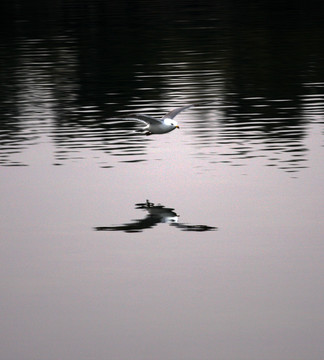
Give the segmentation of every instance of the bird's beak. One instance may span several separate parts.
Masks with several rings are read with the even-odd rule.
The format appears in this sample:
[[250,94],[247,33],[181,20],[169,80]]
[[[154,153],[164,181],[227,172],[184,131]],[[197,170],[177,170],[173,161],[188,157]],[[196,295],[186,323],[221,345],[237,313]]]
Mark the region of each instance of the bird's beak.
[[180,128],[177,124],[176,128],[180,129]]

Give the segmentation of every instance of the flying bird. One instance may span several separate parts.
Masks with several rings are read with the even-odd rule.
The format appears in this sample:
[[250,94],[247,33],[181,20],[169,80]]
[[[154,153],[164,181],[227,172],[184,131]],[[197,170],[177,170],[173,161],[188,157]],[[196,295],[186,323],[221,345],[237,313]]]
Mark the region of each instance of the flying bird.
[[185,106],[173,109],[161,118],[157,118],[144,114],[135,114],[122,118],[125,120],[138,121],[146,124],[146,126],[138,131],[142,132],[147,135],[156,134],[162,134],[170,132],[177,128],[178,129],[180,128],[177,122],[174,118],[181,112],[191,107],[199,105],[200,104],[190,104]]

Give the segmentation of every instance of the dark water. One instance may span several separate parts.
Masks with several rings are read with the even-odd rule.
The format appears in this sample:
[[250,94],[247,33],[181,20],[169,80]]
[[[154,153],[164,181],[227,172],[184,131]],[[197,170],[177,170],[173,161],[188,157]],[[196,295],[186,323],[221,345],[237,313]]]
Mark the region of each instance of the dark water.
[[[26,2],[17,0],[3,3],[0,43],[0,121],[1,261],[1,359],[41,359],[132,359],[241,360],[246,359],[319,360],[324,350],[321,338],[324,330],[322,281],[323,275],[323,216],[324,32],[321,3],[219,1],[215,2],[105,1]],[[146,136],[134,131],[135,123],[116,121],[119,116],[138,113],[160,116],[173,108],[192,103],[202,103],[178,115],[180,129],[165,135]]]

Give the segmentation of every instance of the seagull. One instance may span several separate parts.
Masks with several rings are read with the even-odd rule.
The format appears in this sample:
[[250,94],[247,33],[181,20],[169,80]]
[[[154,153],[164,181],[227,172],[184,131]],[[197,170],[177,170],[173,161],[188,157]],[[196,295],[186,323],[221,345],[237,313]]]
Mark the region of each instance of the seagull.
[[141,209],[146,210],[148,214],[144,218],[120,225],[108,226],[103,226],[95,227],[94,230],[99,231],[123,231],[129,233],[139,232],[152,228],[160,223],[166,223],[171,226],[176,227],[183,231],[194,231],[198,232],[211,231],[217,230],[217,227],[214,227],[206,225],[192,225],[178,222],[180,216],[175,212],[173,208],[166,207],[160,204],[156,205],[148,200],[144,203],[139,203],[135,205],[137,209]]
[[170,132],[177,128],[178,129],[180,128],[177,122],[174,118],[181,112],[193,106],[197,106],[194,104],[190,104],[182,107],[176,108],[172,110],[166,114],[160,119],[144,114],[135,114],[124,118],[125,120],[138,121],[146,124],[147,125],[138,132],[143,132],[147,135],[156,134],[162,134]]

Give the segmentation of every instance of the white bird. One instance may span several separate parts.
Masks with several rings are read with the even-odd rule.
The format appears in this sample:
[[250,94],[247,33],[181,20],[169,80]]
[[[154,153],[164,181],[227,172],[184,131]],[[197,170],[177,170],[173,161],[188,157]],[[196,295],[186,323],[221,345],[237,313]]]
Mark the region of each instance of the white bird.
[[156,134],[162,134],[167,133],[177,128],[180,128],[177,122],[174,118],[181,112],[191,107],[197,105],[191,104],[182,107],[176,108],[172,110],[166,114],[160,119],[150,116],[143,114],[136,114],[128,116],[123,119],[127,120],[138,121],[146,124],[146,126],[138,131],[143,132],[147,135]]

